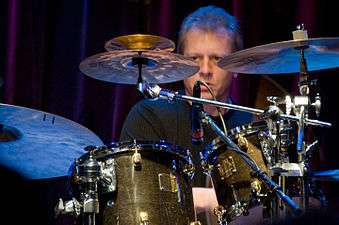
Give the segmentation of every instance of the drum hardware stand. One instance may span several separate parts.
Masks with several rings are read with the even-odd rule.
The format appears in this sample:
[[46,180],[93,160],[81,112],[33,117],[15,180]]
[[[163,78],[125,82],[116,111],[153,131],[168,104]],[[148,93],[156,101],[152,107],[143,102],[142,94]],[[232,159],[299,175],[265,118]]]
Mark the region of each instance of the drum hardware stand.
[[96,216],[99,212],[99,202],[98,197],[97,182],[99,181],[101,174],[101,168],[98,162],[93,157],[93,150],[90,153],[90,158],[83,163],[77,166],[77,170],[79,182],[84,186],[82,191],[80,194],[80,198],[82,203],[83,221],[82,220],[83,225],[95,225],[96,221],[95,220]]
[[[317,141],[311,144],[306,146],[303,140],[302,154],[298,154],[298,162],[294,163],[290,162],[287,150],[289,146],[293,143],[289,134],[290,126],[289,121],[281,120],[279,119],[279,115],[282,111],[277,106],[283,102],[276,97],[268,97],[268,100],[273,103],[265,113],[261,117],[266,120],[269,130],[269,134],[261,133],[259,136],[260,141],[264,154],[268,160],[270,175],[278,184],[282,189],[283,192],[294,191],[287,188],[286,179],[289,177],[299,177],[301,182],[301,190],[299,195],[302,197],[302,209],[305,210],[308,208],[309,186],[307,172],[308,174],[308,162],[305,154],[317,144]],[[287,212],[279,198],[273,198],[272,202],[268,203],[269,213],[272,220],[278,217],[281,213],[286,217]],[[301,100],[296,97],[293,104],[290,97],[286,96],[285,100],[286,108],[286,112],[290,113],[290,110],[296,111],[299,105],[296,103],[303,104],[303,95]],[[303,132],[298,132],[299,134],[303,134]]]
[[[259,133],[259,139],[265,156],[269,154],[268,160],[270,175],[278,184],[282,189],[283,192],[287,193],[290,191],[294,191],[287,188],[286,179],[289,177],[296,177],[300,178],[301,184],[301,190],[299,195],[303,198],[302,205],[302,210],[307,210],[307,207],[310,189],[308,181],[308,157],[307,157],[313,148],[317,145],[318,141],[316,141],[309,145],[303,147],[305,156],[302,157],[302,161],[298,161],[298,163],[291,163],[287,153],[287,148],[293,141],[289,136],[289,123],[285,124],[283,120],[279,120],[278,114],[282,112],[277,106],[277,101],[273,101],[274,105],[270,107],[264,118],[266,120],[269,130],[269,134],[263,133]],[[269,215],[272,221],[280,215],[286,216],[287,212],[280,199],[274,197],[271,202],[266,202],[267,206]],[[272,100],[273,96],[268,98]],[[285,99],[289,99],[288,95]],[[287,110],[290,106],[286,106]]]
[[82,214],[82,225],[96,225],[96,216],[99,212],[98,186],[98,182],[102,181],[100,186],[103,192],[112,192],[116,190],[116,177],[114,165],[115,163],[113,159],[107,160],[104,164],[100,164],[93,156],[96,151],[101,149],[93,146],[84,148],[87,152],[88,150],[90,155],[88,159],[84,161],[76,160],[75,164],[77,175],[75,178],[77,183],[79,184],[79,189],[80,193],[79,197],[80,201],[73,197],[72,200],[66,201],[65,202],[60,198],[55,210],[55,216],[71,214],[78,218]]
[[80,215],[81,207],[82,207],[80,203],[78,202],[76,198],[72,198],[72,200],[66,201],[65,202],[60,198],[55,208],[55,217],[57,217],[61,215],[66,215],[71,214],[77,217]]
[[[307,152],[314,147],[318,143],[316,141],[309,145],[305,145],[305,128],[308,123],[307,123],[310,105],[314,107],[317,117],[320,114],[321,100],[319,93],[316,94],[315,100],[314,104],[310,102],[309,91],[309,85],[315,85],[317,81],[308,81],[308,74],[307,65],[304,52],[308,47],[308,45],[294,47],[300,52],[300,79],[298,84],[300,95],[294,97],[293,102],[290,96],[286,96],[284,101],[277,101],[277,98],[271,97],[268,98],[274,105],[269,107],[277,107],[278,104],[285,103],[286,107],[286,114],[289,116],[292,110],[298,118],[297,122],[298,126],[297,145],[296,144],[297,158],[297,163],[291,163],[288,156],[284,156],[284,142],[287,142],[286,148],[288,145],[289,137],[285,133],[285,138],[278,132],[276,136],[272,131],[264,141],[264,142],[271,138],[275,141],[274,145],[268,146],[273,149],[272,160],[270,157],[271,167],[270,165],[271,173],[282,188],[284,192],[288,191],[286,184],[286,177],[300,177],[301,187],[300,193],[302,209],[305,211],[309,208],[309,203],[310,187],[309,180],[309,160]],[[277,127],[279,126],[278,115],[282,113],[278,108],[267,114],[268,116],[266,120],[269,128],[271,123]],[[284,215],[286,212],[279,199],[272,199],[271,216],[276,217],[279,213],[279,209],[283,209]],[[302,24],[293,33],[294,40],[308,40],[307,33]],[[265,148],[268,145],[267,142]]]
[[260,118],[265,120],[268,128],[268,134],[262,131],[259,135],[259,139],[260,139],[264,155],[267,157],[266,159],[270,168],[274,167],[278,164],[285,163],[289,163],[288,154],[288,147],[293,143],[293,139],[291,139],[290,135],[290,131],[293,130],[291,127],[290,121],[283,119],[279,116],[282,112],[278,106],[283,102],[280,98],[271,96],[266,99],[273,103],[265,112],[265,113],[260,116]]

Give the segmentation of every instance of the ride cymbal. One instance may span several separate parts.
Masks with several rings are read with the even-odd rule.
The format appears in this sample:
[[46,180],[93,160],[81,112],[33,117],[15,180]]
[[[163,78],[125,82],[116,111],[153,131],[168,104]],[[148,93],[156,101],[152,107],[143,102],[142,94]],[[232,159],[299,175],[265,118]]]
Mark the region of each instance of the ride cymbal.
[[174,42],[166,38],[158,36],[145,34],[132,34],[134,35],[129,35],[117,37],[110,40],[105,43],[105,48],[107,51],[126,50],[142,51],[155,50],[161,50],[171,52],[175,49],[175,45]]
[[95,79],[113,83],[124,84],[137,84],[139,73],[139,69],[136,61],[142,61],[142,79],[150,83],[154,83],[158,84],[163,83],[168,83],[182,80],[198,72],[199,68],[196,63],[188,58],[181,55],[162,51],[148,51],[142,52],[127,50],[122,51],[114,51],[96,54],[87,58],[81,62],[79,68],[85,74]]
[[306,60],[308,71],[314,71],[339,67],[339,38],[332,38],[327,38],[302,39],[286,41],[268,44],[247,49],[236,52],[227,56],[221,60],[218,65],[222,68],[235,73],[256,74],[279,74],[296,73],[300,71],[300,48],[304,48],[304,56]]
[[85,153],[84,147],[91,145],[99,146],[103,144],[101,140],[92,132],[79,124],[65,118],[45,112],[18,106],[0,104],[0,165],[10,169],[29,179],[39,179],[59,177],[68,175],[68,171],[73,161]]

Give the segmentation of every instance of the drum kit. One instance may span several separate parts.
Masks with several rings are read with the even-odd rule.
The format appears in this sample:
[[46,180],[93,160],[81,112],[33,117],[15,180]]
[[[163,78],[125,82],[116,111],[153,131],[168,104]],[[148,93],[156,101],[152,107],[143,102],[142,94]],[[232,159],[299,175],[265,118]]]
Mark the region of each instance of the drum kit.
[[[314,172],[310,170],[309,164],[312,152],[319,142],[307,143],[305,131],[306,126],[331,127],[330,123],[308,118],[311,110],[319,114],[321,106],[321,98],[317,94],[312,103],[309,86],[314,82],[310,79],[307,72],[339,67],[339,38],[322,38],[308,39],[306,31],[301,27],[293,33],[293,40],[269,44],[238,51],[222,59],[219,63],[219,67],[233,72],[249,74],[267,74],[300,73],[299,90],[301,95],[280,97],[268,96],[271,105],[265,110],[246,107],[222,102],[182,95],[177,92],[160,88],[159,84],[168,83],[182,80],[198,72],[199,68],[193,60],[179,54],[172,53],[175,46],[171,40],[158,36],[139,34],[117,37],[105,43],[106,52],[91,56],[82,61],[79,67],[82,72],[92,78],[112,83],[135,85],[148,98],[161,98],[170,101],[188,101],[248,112],[258,116],[261,121],[234,128],[224,133],[203,110],[199,114],[201,121],[211,126],[218,137],[200,153],[201,158],[199,166],[193,163],[191,151],[162,140],[158,142],[136,141],[104,145],[100,139],[88,129],[74,122],[50,113],[0,103],[0,164],[19,172],[29,179],[41,179],[68,175],[73,198],[65,200],[60,199],[56,206],[55,212],[57,216],[73,215],[77,224],[89,225],[138,224],[142,225],[161,224],[192,225],[201,224],[195,217],[191,179],[198,167],[211,177],[216,193],[219,206],[214,211],[216,219],[220,225],[226,225],[242,215],[248,215],[250,208],[260,205],[265,206],[267,217],[272,219],[290,214],[295,215],[308,210],[312,180],[339,181],[339,170]],[[300,206],[289,196],[292,192],[302,199]],[[291,155],[296,154],[295,160]]]

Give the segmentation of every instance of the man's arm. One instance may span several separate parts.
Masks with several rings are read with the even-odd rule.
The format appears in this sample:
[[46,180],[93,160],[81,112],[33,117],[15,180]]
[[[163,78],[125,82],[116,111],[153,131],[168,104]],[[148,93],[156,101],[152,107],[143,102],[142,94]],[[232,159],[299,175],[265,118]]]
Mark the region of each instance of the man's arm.
[[213,213],[214,208],[218,206],[218,203],[214,188],[209,188],[193,187],[192,189],[194,205],[197,215],[198,214],[202,212],[209,212]]

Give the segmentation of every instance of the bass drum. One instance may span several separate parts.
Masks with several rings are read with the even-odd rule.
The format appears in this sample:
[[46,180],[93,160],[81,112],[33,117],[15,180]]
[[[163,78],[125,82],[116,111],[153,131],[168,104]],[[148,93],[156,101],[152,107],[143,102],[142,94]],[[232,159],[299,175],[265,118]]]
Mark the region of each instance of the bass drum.
[[[190,180],[194,171],[189,152],[177,146],[162,141],[157,143],[151,142],[136,142],[118,143],[111,147],[100,148],[91,153],[92,157],[96,159],[101,167],[101,177],[105,177],[109,179],[102,179],[98,182],[99,202],[99,215],[98,224],[105,225],[131,224],[136,225],[156,224],[171,225],[188,225],[195,220],[192,190]],[[73,184],[74,196],[80,197],[79,186],[77,183],[77,172],[73,172]],[[77,164],[80,165],[90,158],[88,153],[77,160]]]
[[[267,192],[264,185],[262,185],[260,181],[252,176],[252,170],[243,160],[238,154],[228,148],[226,144],[219,138],[215,138],[203,151],[203,158],[202,165],[206,173],[207,173],[211,176],[216,193],[219,205],[219,211],[225,211],[223,217],[229,222],[241,215],[248,215],[248,210],[253,207],[258,205],[257,197],[264,196]],[[260,148],[260,142],[258,136],[260,132],[266,130],[266,125],[264,121],[260,121],[229,130],[229,135],[234,142],[239,146],[241,150],[247,153],[256,163],[261,169],[267,172],[267,166]]]

